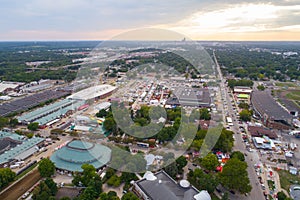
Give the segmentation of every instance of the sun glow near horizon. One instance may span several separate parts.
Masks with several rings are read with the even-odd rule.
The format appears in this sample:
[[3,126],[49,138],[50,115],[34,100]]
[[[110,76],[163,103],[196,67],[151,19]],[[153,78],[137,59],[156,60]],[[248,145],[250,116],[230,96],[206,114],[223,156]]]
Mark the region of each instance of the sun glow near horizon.
[[276,6],[269,3],[267,4],[242,4],[217,10],[204,12],[202,11],[191,14],[190,16],[176,23],[170,24],[164,24],[156,26],[156,27],[169,29],[183,33],[196,40],[300,40],[300,25],[289,25],[281,24],[282,18],[284,14],[293,12],[296,15],[300,17],[300,5],[294,6]]

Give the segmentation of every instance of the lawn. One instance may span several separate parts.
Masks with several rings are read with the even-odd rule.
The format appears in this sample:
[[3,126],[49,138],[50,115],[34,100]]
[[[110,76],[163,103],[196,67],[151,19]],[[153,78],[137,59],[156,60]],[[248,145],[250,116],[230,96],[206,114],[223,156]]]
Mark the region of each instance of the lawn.
[[300,101],[300,91],[293,91],[287,94],[286,95],[287,98],[293,100]]
[[287,191],[289,191],[290,185],[297,183],[300,183],[300,176],[290,174],[288,171],[283,170],[279,170],[278,172],[280,177],[280,181],[281,187]]
[[289,82],[276,82],[275,85],[279,87],[297,87],[297,85],[293,83]]

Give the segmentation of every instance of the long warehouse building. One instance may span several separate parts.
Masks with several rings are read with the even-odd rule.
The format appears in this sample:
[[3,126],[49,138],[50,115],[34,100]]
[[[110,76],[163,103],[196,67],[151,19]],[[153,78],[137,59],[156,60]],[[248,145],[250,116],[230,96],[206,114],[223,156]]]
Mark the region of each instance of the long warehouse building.
[[276,102],[268,91],[254,91],[252,94],[251,99],[251,103],[254,109],[254,110],[260,117],[265,125],[270,128],[281,129],[288,129],[291,127],[292,123],[292,115]]
[[96,100],[105,98],[111,95],[116,89],[116,87],[109,85],[105,84],[103,85],[99,85],[87,88],[82,90],[67,97],[68,99],[77,100],[82,100],[86,101],[91,100]]

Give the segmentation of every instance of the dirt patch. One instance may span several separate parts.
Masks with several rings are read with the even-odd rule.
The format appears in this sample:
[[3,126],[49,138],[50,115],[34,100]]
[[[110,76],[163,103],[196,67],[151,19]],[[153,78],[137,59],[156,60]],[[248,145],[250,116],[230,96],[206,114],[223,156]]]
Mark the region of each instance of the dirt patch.
[[15,184],[12,186],[7,190],[0,195],[0,199],[3,200],[16,200],[21,196],[35,184],[41,179],[40,175],[37,169],[35,169],[31,172],[30,172]]

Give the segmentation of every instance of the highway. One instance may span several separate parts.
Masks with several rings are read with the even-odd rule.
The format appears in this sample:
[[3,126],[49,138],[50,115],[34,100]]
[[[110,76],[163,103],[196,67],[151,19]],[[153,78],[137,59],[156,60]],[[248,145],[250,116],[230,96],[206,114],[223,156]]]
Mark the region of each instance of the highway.
[[251,153],[247,151],[244,143],[241,134],[239,134],[239,124],[236,122],[238,121],[234,109],[235,106],[236,108],[236,104],[234,101],[234,107],[230,101],[235,100],[230,97],[230,96],[228,92],[228,89],[225,84],[225,80],[222,75],[221,70],[215,55],[215,52],[213,52],[213,56],[216,64],[217,73],[218,73],[221,81],[220,84],[222,94],[223,104],[223,108],[228,108],[224,110],[223,114],[232,117],[234,126],[231,127],[231,130],[234,132],[235,142],[233,149],[235,151],[239,151],[245,153],[249,156],[245,156],[246,161],[248,165],[247,172],[248,170],[248,174],[252,188],[251,192],[246,196],[245,195],[237,194],[234,195],[230,193],[229,194],[230,199],[235,200],[239,200],[243,199],[248,200],[260,200],[265,199],[262,189],[260,185],[261,184],[255,184],[258,182],[258,178],[255,171],[254,167],[253,167],[257,160],[258,159],[257,152],[251,152]]

